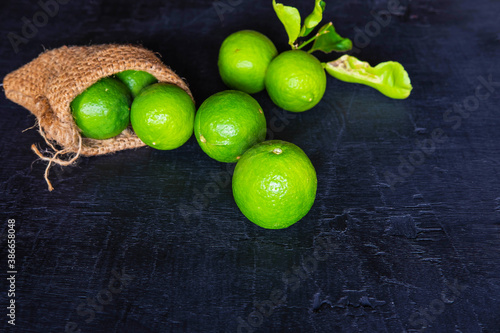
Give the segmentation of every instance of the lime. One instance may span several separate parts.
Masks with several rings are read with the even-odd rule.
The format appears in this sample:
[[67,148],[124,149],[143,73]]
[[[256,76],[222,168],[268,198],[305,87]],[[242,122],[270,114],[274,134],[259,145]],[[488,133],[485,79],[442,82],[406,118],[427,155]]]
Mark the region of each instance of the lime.
[[262,109],[257,101],[252,97],[246,93],[240,91],[228,90],[213,95],[203,102],[196,115],[194,129],[195,135],[200,146],[207,155],[220,162],[236,162],[245,151],[253,145],[264,140],[266,133],[266,120]]
[[144,71],[127,70],[116,74],[116,77],[126,85],[130,90],[134,99],[143,88],[157,82],[158,81],[154,76],[149,73]]
[[296,112],[300,112],[308,110],[315,106],[322,98],[326,89],[326,74],[319,60],[315,57],[306,52],[299,50],[291,50],[282,53],[275,58],[269,66],[265,79],[265,84],[268,94],[276,105],[286,110]]
[[242,30],[229,35],[223,42],[220,49],[219,54],[218,64],[220,75],[225,84],[232,89],[240,90],[251,94],[259,92],[264,89],[264,80],[268,66],[271,61],[278,53],[276,48],[270,39],[264,35],[256,31],[250,30]]
[[100,80],[88,88],[74,99],[70,104],[73,116],[76,123],[85,137],[96,139],[107,139],[115,136],[121,133],[129,124],[130,107],[131,99],[130,93],[126,86],[121,82],[112,78],[108,77]]
[[167,83],[156,83],[143,89],[133,101],[131,109],[131,121],[133,129],[139,138],[148,145],[154,148],[162,150],[169,150],[177,148],[183,145],[192,136],[195,111],[194,103],[190,96],[182,89],[175,85]]
[[315,200],[317,185],[316,173],[313,165],[305,153],[298,147],[291,143],[278,140],[271,140],[257,144],[245,152],[237,164],[233,176],[232,183],[233,195],[237,205],[244,215],[252,222],[266,229],[279,229],[286,228],[295,223],[305,216],[311,208]]

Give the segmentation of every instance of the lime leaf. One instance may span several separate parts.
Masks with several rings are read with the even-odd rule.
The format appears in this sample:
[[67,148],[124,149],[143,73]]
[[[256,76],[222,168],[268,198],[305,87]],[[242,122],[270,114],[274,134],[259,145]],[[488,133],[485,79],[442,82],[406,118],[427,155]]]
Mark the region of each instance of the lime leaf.
[[334,27],[332,21],[319,29],[317,34],[318,36],[309,52],[320,51],[325,53],[329,53],[333,51],[338,52],[344,52],[348,51],[352,49],[352,43],[350,39],[341,37],[336,31]]
[[381,63],[374,67],[372,67],[366,62],[361,61],[352,56],[344,55],[338,59],[324,64],[325,70],[332,76],[345,82],[358,83],[366,85],[376,89],[386,96],[396,99],[404,99],[408,97],[412,89],[411,81],[408,74],[404,68],[400,63],[391,61]]
[[289,38],[289,45],[294,46],[294,42],[296,41],[300,34],[301,27],[301,19],[300,14],[297,8],[289,6],[286,6],[273,0],[273,7],[279,19],[284,26]]
[[320,23],[323,17],[323,13],[325,9],[326,4],[324,1],[320,0],[316,0],[315,2],[315,6],[313,11],[309,16],[308,15],[304,21],[304,25],[302,27],[300,35],[302,37],[304,37],[310,34],[313,29]]

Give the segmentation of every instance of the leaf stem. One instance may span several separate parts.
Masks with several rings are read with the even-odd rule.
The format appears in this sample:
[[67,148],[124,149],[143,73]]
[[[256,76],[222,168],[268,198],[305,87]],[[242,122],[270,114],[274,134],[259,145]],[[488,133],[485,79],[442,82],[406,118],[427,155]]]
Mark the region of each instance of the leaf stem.
[[[299,46],[295,47],[295,49],[299,50],[303,48],[305,46],[309,44],[315,40],[322,35],[327,33],[330,31],[322,31],[324,32],[319,32],[314,35],[313,37],[306,41],[300,44]],[[310,49],[308,52],[310,53]]]
[[295,48],[299,50],[300,49],[314,41],[314,40],[320,36],[320,35],[318,32],[317,34],[308,40],[302,43],[298,46]]

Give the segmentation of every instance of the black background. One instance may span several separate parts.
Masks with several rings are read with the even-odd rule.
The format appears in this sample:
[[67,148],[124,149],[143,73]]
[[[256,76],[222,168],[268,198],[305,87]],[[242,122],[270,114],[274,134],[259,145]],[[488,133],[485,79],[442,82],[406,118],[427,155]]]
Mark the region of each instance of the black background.
[[[34,117],[26,110],[0,96],[1,136],[1,277],[7,272],[7,219],[16,219],[16,327],[7,324],[7,280],[2,278],[0,294],[2,331],[29,332],[63,332],[73,326],[86,332],[500,332],[500,130],[500,85],[480,86],[481,79],[500,83],[500,2],[492,0],[459,1],[401,0],[398,11],[392,11],[389,24],[362,37],[367,24],[374,21],[373,13],[388,9],[391,1],[327,1],[326,20],[332,20],[341,35],[351,38],[359,49],[354,55],[374,65],[387,59],[401,62],[410,74],[414,89],[408,100],[391,100],[369,87],[344,83],[329,77],[326,95],[314,109],[300,114],[287,113],[274,106],[265,92],[254,95],[264,110],[274,138],[295,142],[309,155],[318,173],[318,198],[307,217],[286,230],[266,230],[253,225],[239,211],[233,199],[226,165],[206,157],[193,138],[175,151],[158,151],[148,148],[119,152],[113,155],[80,159],[76,167],[54,167],[50,175],[56,190],[48,192],[43,176],[45,165],[29,150],[32,143],[46,147],[36,129],[21,132],[34,124]],[[162,55],[162,60],[188,82],[198,105],[207,97],[226,88],[217,74],[218,47],[226,36],[240,29],[255,29],[269,36],[281,52],[287,49],[287,37],[268,0],[176,1],[72,1],[60,6],[57,14],[15,52],[7,36],[8,32],[22,33],[23,17],[30,19],[42,8],[34,1],[0,1],[0,78],[36,57],[41,51],[65,45],[88,45],[113,42],[140,44]],[[125,285],[113,294],[108,287],[116,272],[126,275]],[[313,0],[285,2],[298,7],[304,15],[311,11]],[[317,55],[323,61],[335,59],[338,55]],[[400,177],[391,189],[389,175]],[[443,139],[429,141],[440,131]],[[477,89],[484,101],[474,97]]]

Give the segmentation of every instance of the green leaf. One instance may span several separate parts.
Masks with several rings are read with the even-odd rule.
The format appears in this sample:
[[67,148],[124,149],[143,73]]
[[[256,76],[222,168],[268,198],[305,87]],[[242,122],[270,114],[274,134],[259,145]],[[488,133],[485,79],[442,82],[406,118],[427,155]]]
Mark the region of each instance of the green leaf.
[[392,61],[381,63],[374,67],[372,67],[366,62],[361,61],[352,56],[345,55],[336,60],[323,64],[327,72],[334,77],[345,82],[358,83],[370,86],[378,90],[385,95],[391,98],[398,99],[404,99],[408,97],[412,89],[411,81],[408,74],[404,68],[400,63]]
[[289,38],[289,44],[293,47],[295,42],[300,35],[301,25],[301,19],[299,11],[294,7],[284,5],[273,0],[273,7],[279,19],[284,26]]
[[325,9],[326,4],[324,1],[320,0],[316,0],[315,2],[315,6],[313,11],[309,16],[308,15],[304,21],[304,25],[302,27],[300,34],[301,37],[304,37],[310,34],[315,27],[320,23],[323,18],[323,13]]
[[318,36],[309,52],[320,51],[325,53],[329,53],[333,51],[338,52],[346,52],[352,49],[352,43],[350,39],[341,37],[336,31],[334,27],[332,21],[319,29],[317,34]]

